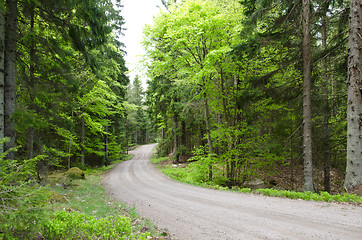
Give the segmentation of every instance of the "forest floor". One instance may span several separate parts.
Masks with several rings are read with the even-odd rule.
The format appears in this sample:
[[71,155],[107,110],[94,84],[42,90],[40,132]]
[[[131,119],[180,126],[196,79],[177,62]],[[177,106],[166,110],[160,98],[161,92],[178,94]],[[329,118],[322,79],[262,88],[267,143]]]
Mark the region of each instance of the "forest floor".
[[131,152],[135,156],[129,161],[120,163],[107,174],[102,181],[108,192],[115,199],[126,203],[129,207],[133,207],[144,217],[148,218],[160,228],[166,228],[174,239],[305,239],[358,239],[362,234],[362,207],[359,206],[268,197],[259,195],[238,193],[227,191],[220,191],[198,187],[173,181],[164,175],[150,163],[149,159],[152,154],[152,150],[155,145],[144,145]]

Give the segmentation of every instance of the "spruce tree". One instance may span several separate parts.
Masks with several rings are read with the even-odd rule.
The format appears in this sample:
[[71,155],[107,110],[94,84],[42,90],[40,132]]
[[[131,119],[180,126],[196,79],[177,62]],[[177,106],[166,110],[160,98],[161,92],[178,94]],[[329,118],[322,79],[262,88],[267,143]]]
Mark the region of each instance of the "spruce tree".
[[[5,143],[4,148],[5,151],[15,147],[15,123],[13,117],[15,111],[16,97],[16,89],[17,67],[16,65],[17,61],[17,51],[18,29],[18,0],[6,0],[5,31],[5,47],[4,70],[4,126],[4,135],[9,138],[9,141]],[[14,159],[15,156],[13,151],[6,156],[10,159]]]
[[[5,2],[6,1],[2,0],[0,2],[0,139],[4,139],[4,71],[5,43]],[[1,142],[0,147],[0,153],[4,152],[3,151],[3,145]]]
[[362,21],[362,2],[359,0],[350,0],[350,12],[348,54],[348,78],[347,82],[348,86],[347,117],[347,166],[344,186],[347,191],[350,191],[361,186],[362,184],[362,104],[362,27],[361,29]]

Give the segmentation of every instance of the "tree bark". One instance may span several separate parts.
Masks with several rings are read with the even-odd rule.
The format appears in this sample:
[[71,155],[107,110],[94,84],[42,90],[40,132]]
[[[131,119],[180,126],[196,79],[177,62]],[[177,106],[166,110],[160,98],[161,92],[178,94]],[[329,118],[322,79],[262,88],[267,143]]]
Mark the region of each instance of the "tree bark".
[[303,121],[304,125],[303,134],[304,156],[304,191],[309,191],[314,192],[313,181],[312,154],[312,121],[311,98],[311,63],[310,42],[311,38],[310,33],[310,0],[303,0]]
[[[328,82],[328,78],[327,74],[328,64],[327,57],[325,57],[322,62],[323,72],[322,76],[323,82],[322,90],[323,92],[323,99],[324,127],[323,133],[324,143],[323,145],[324,149],[324,191],[331,192],[330,181],[330,165],[331,163],[330,158],[329,141],[330,143],[329,122],[330,111],[329,106],[329,97]],[[325,13],[323,17],[322,24],[321,32],[322,38],[322,49],[325,50],[327,49],[327,18],[326,13],[327,9],[325,9]]]
[[[4,138],[4,86],[4,62],[5,52],[4,54],[5,48],[5,5],[5,1],[1,0],[0,3],[0,140]],[[3,144],[0,143],[0,153],[3,153]]]
[[[31,16],[30,17],[30,25],[31,43],[29,57],[30,57],[29,70],[29,84],[28,88],[29,90],[29,94],[31,101],[29,108],[29,110],[33,110],[35,109],[33,101],[34,101],[34,95],[33,91],[35,82],[35,72],[36,54],[36,50],[35,29],[35,18],[34,14],[35,14],[34,8],[32,8],[30,12]],[[32,125],[28,127],[28,138],[27,143],[28,159],[32,159],[34,156],[34,128]]]
[[[205,111],[205,118],[206,130],[208,146],[208,153],[210,158],[212,157],[214,150],[213,152],[213,147],[211,139],[211,135],[210,130],[211,132],[210,123],[210,115],[209,102],[209,98],[205,90],[203,96],[204,97]],[[213,172],[212,165],[210,162],[209,167],[209,181],[211,181],[213,177]],[[205,80],[203,80],[203,81],[205,85]],[[205,87],[203,88],[205,89]]]
[[174,158],[173,162],[176,163],[180,162],[179,161],[178,148],[178,135],[177,137],[178,133],[178,116],[176,112],[174,112],[174,148],[173,150],[174,154]]
[[85,122],[83,114],[81,117],[81,164],[84,169],[85,166]]
[[348,78],[347,82],[348,86],[347,115],[347,160],[345,181],[344,186],[347,192],[349,192],[362,185],[362,63],[362,27],[362,4],[361,0],[350,0],[349,43],[348,68]]
[[[4,114],[4,135],[10,139],[7,143],[4,144],[4,151],[9,150],[15,146],[15,125],[12,116],[15,110],[16,96],[16,79],[17,71],[16,67],[17,47],[17,19],[18,13],[17,4],[18,0],[6,0],[6,14],[5,18],[6,22],[5,29],[5,55],[4,68],[5,72],[4,87],[4,97],[5,101]],[[13,160],[15,156],[14,152],[10,152],[6,157]]]
[[105,150],[105,166],[108,166],[110,163],[109,164],[108,148],[108,125],[106,125],[105,128],[105,140],[104,144]]

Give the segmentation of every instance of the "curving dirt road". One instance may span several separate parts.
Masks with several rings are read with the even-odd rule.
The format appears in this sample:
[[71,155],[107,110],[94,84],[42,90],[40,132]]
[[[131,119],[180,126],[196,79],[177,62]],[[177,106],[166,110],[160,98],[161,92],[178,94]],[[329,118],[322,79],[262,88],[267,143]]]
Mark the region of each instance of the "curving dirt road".
[[362,207],[327,203],[310,202],[299,200],[294,200],[268,197],[206,189],[176,182],[166,177],[162,173],[149,163],[149,158],[155,145],[144,145],[133,151],[134,157],[129,161],[119,164],[106,175],[103,182],[109,193],[117,199],[127,203],[131,207],[135,205],[137,211],[143,216],[148,218],[161,228],[167,228],[173,238],[185,240],[196,239],[220,239],[224,240],[229,239],[332,239],[354,240],[362,239]]

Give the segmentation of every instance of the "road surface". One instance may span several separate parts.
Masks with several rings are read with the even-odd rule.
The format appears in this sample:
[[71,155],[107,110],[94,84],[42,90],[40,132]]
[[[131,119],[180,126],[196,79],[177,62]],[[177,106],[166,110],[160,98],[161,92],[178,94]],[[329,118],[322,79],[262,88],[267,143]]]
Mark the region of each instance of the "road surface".
[[135,206],[137,212],[142,216],[148,218],[160,228],[166,228],[174,239],[190,240],[195,239],[205,240],[220,239],[224,240],[249,239],[330,239],[356,240],[362,239],[362,207],[356,206],[277,198],[207,189],[176,182],[165,176],[149,162],[154,145],[144,145],[133,151],[134,157],[130,160],[119,164],[108,173],[102,181],[109,194],[118,200],[127,203],[129,207]]

